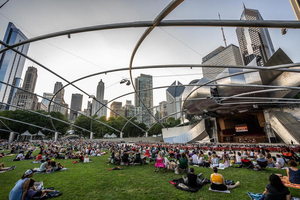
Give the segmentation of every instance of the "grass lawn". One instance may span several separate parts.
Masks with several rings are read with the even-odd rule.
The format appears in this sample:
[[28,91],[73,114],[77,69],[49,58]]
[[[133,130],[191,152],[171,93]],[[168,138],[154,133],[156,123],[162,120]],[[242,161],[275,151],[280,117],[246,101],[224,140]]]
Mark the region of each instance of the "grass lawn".
[[[115,167],[115,165],[104,163],[108,160],[109,155],[98,157],[91,157],[92,163],[82,163],[72,164],[73,160],[57,160],[67,167],[69,170],[47,174],[36,174],[32,177],[37,181],[44,181],[44,187],[53,187],[64,194],[56,199],[66,200],[70,199],[131,199],[129,200],[138,199],[193,199],[210,200],[237,199],[241,200],[250,199],[247,194],[248,191],[256,193],[263,192],[270,173],[279,173],[286,175],[285,170],[267,168],[265,171],[256,171],[248,169],[235,168],[231,167],[224,170],[219,170],[225,179],[230,179],[235,181],[240,181],[240,186],[232,190],[230,194],[219,193],[208,191],[209,185],[205,186],[196,193],[186,192],[175,188],[169,181],[180,178],[183,175],[177,175],[170,171],[157,173],[153,172],[154,168],[154,163],[141,166],[140,165],[125,167],[127,166],[120,166],[125,170],[117,170],[109,171],[106,169]],[[7,156],[0,159],[0,162],[4,162],[6,166],[16,165],[18,167],[14,170],[0,174],[0,200],[8,199],[9,192],[13,188],[15,183],[27,169],[32,169],[41,165],[39,164],[32,164],[31,161],[8,161],[14,157]],[[197,174],[202,172],[204,177],[209,177],[213,169],[198,167],[194,167]],[[293,197],[300,197],[300,190],[289,188]]]

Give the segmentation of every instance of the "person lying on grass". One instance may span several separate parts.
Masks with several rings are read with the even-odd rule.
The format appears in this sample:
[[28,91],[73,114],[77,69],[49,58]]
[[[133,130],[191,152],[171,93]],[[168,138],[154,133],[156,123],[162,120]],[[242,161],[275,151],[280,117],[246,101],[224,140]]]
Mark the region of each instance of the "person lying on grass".
[[203,183],[205,180],[204,178],[203,182],[200,178],[202,174],[201,172],[198,176],[194,173],[194,168],[190,168],[189,172],[187,176],[187,177],[186,179],[183,175],[182,177],[184,181],[184,183],[191,187],[197,187],[199,185],[203,185]]
[[51,192],[55,192],[55,190],[37,190],[35,186],[34,187],[35,179],[30,179],[29,188],[26,195],[27,197],[27,198],[31,199],[35,197],[39,197],[41,198],[46,196],[47,194],[47,193]]
[[7,167],[6,168],[4,163],[3,163],[1,163],[0,166],[0,171],[8,171],[12,170],[16,168],[16,166]]
[[211,189],[214,190],[218,190],[222,191],[232,189],[236,187],[240,184],[238,180],[235,185],[225,185],[225,181],[224,177],[220,174],[218,173],[218,169],[217,167],[213,167],[213,172],[215,173],[211,174]]

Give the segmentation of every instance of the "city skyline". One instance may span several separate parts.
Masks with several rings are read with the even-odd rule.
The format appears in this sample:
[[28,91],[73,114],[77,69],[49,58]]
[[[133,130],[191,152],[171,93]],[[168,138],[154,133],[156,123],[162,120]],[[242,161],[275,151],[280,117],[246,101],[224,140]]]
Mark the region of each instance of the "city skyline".
[[[36,43],[32,43],[28,55],[57,72],[70,81],[89,74],[110,69],[128,67],[129,60],[133,47],[144,30],[139,28],[93,32],[84,34],[77,34],[55,38]],[[69,10],[64,14],[69,3],[57,2],[52,4],[48,2],[37,2],[33,4],[9,2],[0,10],[3,19],[0,23],[0,38],[3,38],[8,22],[11,21],[30,38],[36,36],[62,30],[100,24],[145,20],[153,20],[162,9],[167,5],[170,1],[155,1],[151,2],[145,1],[127,4],[120,2],[116,12],[124,14],[112,17],[109,12],[100,12],[92,9],[90,15],[91,22],[84,17],[79,20],[81,14],[76,12],[82,8],[94,6],[91,4],[82,5],[76,0]],[[161,64],[200,64],[203,57],[224,43],[220,28],[195,27],[181,28],[171,27],[169,28],[157,28],[145,41],[137,55],[133,66]],[[196,1],[185,1],[173,11],[166,19],[217,19],[219,11],[222,19],[234,19],[238,21],[243,10],[242,1],[234,2],[226,2],[227,6],[222,2],[200,3]],[[153,75],[153,87],[170,85],[174,80],[178,80],[185,85],[194,79],[201,78],[202,69],[169,69],[160,69],[158,70],[137,70],[133,72],[135,78],[141,73]],[[130,74],[123,72],[99,76],[80,82],[76,84],[92,95],[95,93],[97,83],[101,78],[107,84],[105,99],[110,100],[124,93],[131,92],[133,87],[117,84],[123,77],[128,78]],[[259,1],[244,1],[247,8],[259,10],[265,20],[277,19],[286,20],[297,20],[289,1],[284,2],[275,0],[257,3]],[[288,30],[287,34],[282,37],[280,29],[270,29],[270,34],[276,51],[280,46],[287,53],[294,62],[300,62],[300,53],[292,48],[300,45],[296,37],[299,30]],[[39,70],[39,77],[37,82],[36,93],[41,95],[45,92],[52,91],[54,83],[61,80],[38,66],[34,64]],[[225,28],[224,30],[228,44],[233,44],[239,46],[235,34],[235,28]],[[165,100],[165,89],[153,91],[154,106]],[[39,14],[45,14],[45,16],[29,20],[27,17],[20,19],[22,12],[27,12],[26,16],[32,16],[30,9],[37,9]],[[65,100],[70,106],[71,93],[81,93],[72,87],[66,87],[65,92]],[[49,18],[51,12],[45,12],[41,6],[49,5],[49,11],[57,7],[57,15],[53,20]],[[135,96],[131,95],[117,100],[125,104],[125,100],[133,100]],[[278,5],[283,10],[280,14],[272,12]],[[27,59],[23,72],[23,79],[27,66],[33,66]],[[112,10],[111,5],[104,3],[102,9]],[[84,108],[86,108],[88,97],[84,95],[83,100]],[[59,18],[63,19],[59,24],[52,23]],[[204,43],[210,35],[211,39],[210,44]],[[48,27],[40,25],[48,22],[52,25]],[[67,15],[76,16],[77,21]],[[188,76],[181,76],[181,74],[195,74]],[[203,10],[209,7],[210,13]],[[89,38],[94,38],[94,45]],[[163,74],[171,76],[163,78]],[[42,83],[47,79],[47,84]],[[86,41],[85,45],[82,41]]]

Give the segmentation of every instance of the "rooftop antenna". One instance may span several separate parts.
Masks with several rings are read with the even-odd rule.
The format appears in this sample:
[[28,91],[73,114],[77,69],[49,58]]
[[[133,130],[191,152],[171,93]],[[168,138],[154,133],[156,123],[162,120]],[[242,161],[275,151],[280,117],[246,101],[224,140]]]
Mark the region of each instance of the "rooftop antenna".
[[[224,31],[222,26],[221,29],[223,37],[223,40],[225,44],[225,47],[227,47],[226,39],[225,36]],[[218,12],[219,20],[221,20],[220,16],[220,12],[219,14]]]

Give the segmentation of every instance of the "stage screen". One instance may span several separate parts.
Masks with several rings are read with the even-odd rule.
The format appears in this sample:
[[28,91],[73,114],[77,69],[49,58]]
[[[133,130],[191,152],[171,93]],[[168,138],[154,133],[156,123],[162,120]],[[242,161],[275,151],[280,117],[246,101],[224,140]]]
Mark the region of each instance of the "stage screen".
[[248,129],[247,124],[237,124],[239,125],[235,125],[235,128],[236,132],[248,132]]

